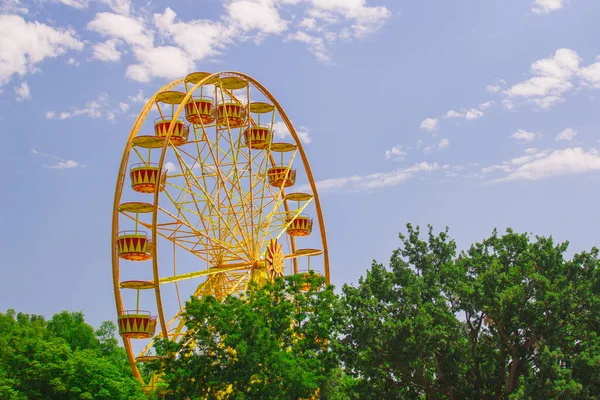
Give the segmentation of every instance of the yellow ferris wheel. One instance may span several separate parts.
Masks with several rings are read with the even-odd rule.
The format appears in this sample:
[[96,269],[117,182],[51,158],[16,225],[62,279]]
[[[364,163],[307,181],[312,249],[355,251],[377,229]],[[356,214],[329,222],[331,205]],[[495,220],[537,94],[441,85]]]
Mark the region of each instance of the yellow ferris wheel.
[[[186,301],[192,296],[214,296],[220,299],[245,292],[251,280],[260,284],[279,276],[305,273],[312,270],[330,280],[326,235],[318,195],[309,164],[296,131],[276,99],[257,80],[238,72],[196,72],[166,85],[150,98],[136,120],[125,147],[117,179],[112,222],[112,270],[119,329],[134,375],[140,379],[139,364],[158,358],[153,352],[154,339],[161,337],[177,341],[186,333],[182,314]],[[154,387],[155,377],[145,385]],[[148,124],[151,114],[157,118]],[[306,182],[298,188],[297,181]]]

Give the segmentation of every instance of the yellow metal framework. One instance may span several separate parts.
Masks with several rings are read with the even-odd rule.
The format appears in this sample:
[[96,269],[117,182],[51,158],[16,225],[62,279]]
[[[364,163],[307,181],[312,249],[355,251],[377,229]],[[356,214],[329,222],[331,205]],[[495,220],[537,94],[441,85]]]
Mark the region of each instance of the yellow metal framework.
[[[132,289],[136,289],[135,315],[139,314],[140,291],[154,291],[150,304],[144,304],[158,316],[159,332],[144,342],[137,358],[131,336],[124,335],[123,340],[134,375],[142,380],[137,363],[157,359],[152,353],[154,340],[160,336],[179,341],[185,331],[182,315],[184,303],[191,296],[213,296],[222,299],[229,295],[241,295],[251,280],[260,282],[288,273],[298,273],[300,262],[322,266],[324,276],[329,284],[330,276],[326,233],[317,190],[307,158],[295,129],[277,100],[256,80],[245,74],[237,72],[204,73],[198,72],[167,84],[149,99],[134,124],[125,147],[116,184],[112,224],[112,273],[117,315],[126,315]],[[273,143],[275,122],[283,121],[289,133],[292,143]],[[130,229],[134,225],[135,231],[125,239],[149,236],[147,242],[128,241],[126,246],[118,246],[119,232]],[[319,235],[321,249],[298,248],[304,236]],[[302,173],[310,189],[308,193],[293,193],[297,172]],[[262,134],[260,145],[252,146],[252,136],[244,133],[258,127],[269,130],[270,134]],[[302,212],[312,211],[318,229],[299,224]],[[157,129],[144,123],[151,112],[158,112]],[[136,185],[128,186],[128,167],[135,166]],[[141,243],[145,246],[142,252],[149,257],[127,257]],[[277,187],[270,181],[268,170],[278,167]],[[153,171],[152,180],[140,175],[139,164]],[[181,125],[186,112],[193,123],[184,131]],[[163,297],[167,285],[175,285],[172,298]],[[298,156],[303,166],[299,171],[291,167]],[[152,388],[158,379],[154,375],[146,385]],[[169,169],[164,180],[157,178],[165,168]],[[206,108],[208,99],[212,101],[212,107]],[[300,234],[295,229],[305,226]],[[124,198],[135,200],[126,203]]]

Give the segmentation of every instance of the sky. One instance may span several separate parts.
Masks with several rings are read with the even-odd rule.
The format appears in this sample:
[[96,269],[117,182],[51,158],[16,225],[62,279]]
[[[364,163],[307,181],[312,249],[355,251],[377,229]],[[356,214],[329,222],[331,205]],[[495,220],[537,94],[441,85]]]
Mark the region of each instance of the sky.
[[0,123],[3,141],[0,152],[5,167],[0,199],[0,249],[1,253],[0,308],[50,316],[62,310],[83,311],[91,324],[116,319],[112,289],[110,241],[112,204],[119,164],[131,128],[146,99],[166,83],[195,71],[241,71],[259,80],[277,98],[301,134],[319,190],[329,243],[332,281],[338,287],[357,282],[374,261],[387,263],[407,223],[440,230],[448,226],[460,249],[507,228],[571,241],[570,254],[598,245],[600,219],[598,213],[600,157],[598,132],[600,91],[599,2],[578,0],[421,0],[182,0],[175,2],[152,0],[2,0],[0,7]]

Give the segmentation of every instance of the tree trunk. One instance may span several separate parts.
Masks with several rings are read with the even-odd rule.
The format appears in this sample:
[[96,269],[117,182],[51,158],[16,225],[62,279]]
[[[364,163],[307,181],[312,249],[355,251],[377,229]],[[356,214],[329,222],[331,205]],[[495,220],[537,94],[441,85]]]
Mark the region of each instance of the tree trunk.
[[516,354],[512,355],[512,361],[510,365],[509,375],[507,383],[507,394],[512,393],[516,388],[519,376],[519,371],[520,361],[516,355]]

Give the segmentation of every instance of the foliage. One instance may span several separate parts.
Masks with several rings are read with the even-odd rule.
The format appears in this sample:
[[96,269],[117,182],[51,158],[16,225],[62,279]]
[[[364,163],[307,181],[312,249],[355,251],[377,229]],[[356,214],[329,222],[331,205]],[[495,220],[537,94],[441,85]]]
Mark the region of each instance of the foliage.
[[6,314],[0,313],[0,399],[9,400],[66,399],[64,400],[140,399],[144,398],[139,383],[132,378],[124,350],[119,347],[114,335],[115,327],[112,322],[104,322],[96,334],[91,326],[85,323],[82,313],[63,312],[55,315],[48,322],[41,316],[23,314],[8,310]]
[[158,353],[171,355],[161,363],[172,399],[193,399],[221,397],[235,399],[288,399],[309,398],[317,393],[337,366],[338,362],[332,349],[338,325],[334,311],[337,307],[338,299],[331,286],[323,288],[323,279],[315,275],[308,278],[310,289],[306,292],[302,291],[303,282],[301,277],[294,276],[258,287],[253,285],[242,298],[230,296],[221,302],[213,297],[193,298],[187,303],[185,314],[187,332],[180,344],[161,342],[157,344]]
[[427,240],[421,240],[419,229],[408,225],[408,235],[399,235],[404,245],[393,253],[389,270],[375,262],[357,287],[345,286],[343,302],[347,325],[343,332],[342,358],[349,372],[362,378],[362,389],[370,398],[485,399],[547,399],[551,398],[570,399],[600,398],[600,269],[597,249],[577,254],[569,261],[564,258],[568,243],[555,244],[551,238],[536,237],[534,241],[527,235],[508,230],[503,237],[494,232],[491,237],[457,255],[455,242],[448,237],[447,231],[434,235],[430,226]]

